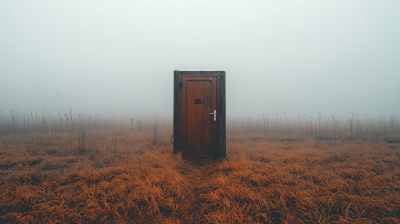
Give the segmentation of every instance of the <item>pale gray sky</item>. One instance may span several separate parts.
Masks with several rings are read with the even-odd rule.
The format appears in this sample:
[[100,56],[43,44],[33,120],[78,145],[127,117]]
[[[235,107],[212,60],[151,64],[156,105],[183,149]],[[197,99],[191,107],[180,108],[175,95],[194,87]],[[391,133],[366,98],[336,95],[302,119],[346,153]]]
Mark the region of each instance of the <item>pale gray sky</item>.
[[173,91],[173,70],[225,70],[227,80],[227,116],[271,114],[287,112],[288,116],[315,115],[319,113],[328,116],[333,114],[341,116],[354,114],[379,116],[400,115],[400,1],[395,0],[313,1],[187,1],[89,1],[85,0],[67,1],[36,1],[2,0],[0,4],[0,110],[7,113],[12,109],[24,112],[44,109],[55,113],[59,111],[114,112],[128,113],[157,111],[166,115],[172,115]]

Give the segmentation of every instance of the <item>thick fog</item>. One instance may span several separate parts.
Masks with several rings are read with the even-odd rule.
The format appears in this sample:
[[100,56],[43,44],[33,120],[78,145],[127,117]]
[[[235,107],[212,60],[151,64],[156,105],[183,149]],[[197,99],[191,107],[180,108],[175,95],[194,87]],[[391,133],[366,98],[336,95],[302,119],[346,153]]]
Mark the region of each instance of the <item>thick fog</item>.
[[22,113],[38,110],[56,113],[72,110],[90,113],[146,113],[156,111],[168,116],[172,115],[173,99],[173,70],[179,70],[226,70],[227,116],[248,116],[286,114],[290,117],[321,114],[327,116],[334,115],[387,116],[400,114],[400,1],[216,1],[54,1],[29,1],[1,0],[0,5],[0,110],[7,114],[12,110]]

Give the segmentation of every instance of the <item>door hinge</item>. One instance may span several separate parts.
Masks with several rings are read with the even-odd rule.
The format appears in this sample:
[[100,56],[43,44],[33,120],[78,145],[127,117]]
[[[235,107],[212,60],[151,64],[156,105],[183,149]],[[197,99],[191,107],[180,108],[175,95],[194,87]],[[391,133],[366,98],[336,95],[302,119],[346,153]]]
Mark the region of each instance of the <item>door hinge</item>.
[[182,89],[183,87],[183,82],[179,82],[179,88]]

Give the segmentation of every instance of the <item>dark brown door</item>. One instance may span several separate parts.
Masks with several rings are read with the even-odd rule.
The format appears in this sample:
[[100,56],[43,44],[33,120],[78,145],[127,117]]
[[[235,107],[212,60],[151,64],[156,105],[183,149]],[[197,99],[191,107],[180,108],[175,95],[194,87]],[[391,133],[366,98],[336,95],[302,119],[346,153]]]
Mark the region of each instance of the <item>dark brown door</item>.
[[[184,157],[203,158],[212,157],[214,151],[217,145],[217,131],[219,118],[218,107],[218,76],[209,75],[189,76],[182,75],[180,78],[182,83],[181,96],[180,116],[181,120],[180,136],[182,136],[182,153]],[[216,115],[213,114],[215,110]]]

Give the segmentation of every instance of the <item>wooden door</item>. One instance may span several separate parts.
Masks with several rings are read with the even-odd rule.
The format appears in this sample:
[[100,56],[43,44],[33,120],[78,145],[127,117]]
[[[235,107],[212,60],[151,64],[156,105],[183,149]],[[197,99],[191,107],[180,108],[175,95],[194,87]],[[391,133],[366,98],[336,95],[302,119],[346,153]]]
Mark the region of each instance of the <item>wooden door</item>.
[[[182,144],[182,156],[188,158],[207,158],[212,157],[215,152],[217,145],[217,139],[219,115],[218,94],[218,75],[180,75],[181,88],[180,95],[180,126],[180,133]],[[216,112],[215,120],[213,114],[215,110]]]

